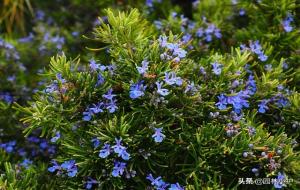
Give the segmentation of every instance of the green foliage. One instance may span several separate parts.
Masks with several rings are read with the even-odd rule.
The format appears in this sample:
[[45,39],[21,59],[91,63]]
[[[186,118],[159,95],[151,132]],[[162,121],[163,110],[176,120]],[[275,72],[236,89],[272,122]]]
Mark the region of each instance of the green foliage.
[[[291,178],[297,179],[299,172],[299,152],[295,150],[296,145],[292,137],[286,135],[284,128],[274,130],[277,120],[271,113],[282,115],[286,114],[296,120],[297,116],[293,112],[298,109],[298,93],[288,96],[291,101],[290,107],[282,110],[275,105],[270,108],[270,115],[263,116],[257,113],[257,105],[263,98],[275,96],[277,92],[277,86],[289,82],[291,76],[282,70],[283,61],[273,58],[270,62],[273,66],[273,73],[266,72],[260,62],[248,51],[242,52],[237,48],[233,48],[227,53],[214,52],[202,57],[192,52],[180,61],[162,59],[161,54],[168,51],[161,47],[161,42],[155,34],[152,28],[134,8],[129,14],[107,10],[108,24],[104,22],[94,30],[95,39],[105,44],[105,48],[109,48],[109,62],[114,65],[113,71],[106,70],[97,72],[86,69],[84,62],[78,59],[68,60],[64,54],[51,59],[49,72],[45,74],[49,80],[49,85],[56,85],[56,90],[47,93],[47,88],[37,94],[33,102],[26,108],[16,104],[16,109],[26,114],[22,121],[29,126],[25,130],[26,136],[36,129],[42,129],[42,136],[53,137],[57,131],[61,131],[61,137],[57,142],[59,149],[57,159],[60,163],[64,161],[74,159],[80,171],[75,178],[56,177],[60,188],[66,187],[79,188],[88,175],[99,181],[98,188],[103,189],[145,189],[149,183],[145,179],[149,172],[156,176],[163,176],[168,181],[185,185],[187,189],[210,189],[245,188],[238,184],[238,178],[256,176],[250,171],[255,167],[259,169],[259,177],[274,177],[280,170]],[[257,83],[257,91],[249,100],[251,106],[245,110],[242,120],[233,122],[229,114],[232,108],[228,107],[220,112],[218,117],[211,117],[210,113],[218,111],[215,105],[218,95],[224,92],[226,96],[232,97],[236,95],[229,87],[233,80],[247,80],[248,73],[243,68],[250,63]],[[120,159],[114,154],[105,159],[98,157],[99,151],[103,143],[114,144],[115,138],[120,138],[130,154],[130,159],[127,164],[126,172],[136,171],[138,175],[131,179],[110,177],[114,166],[114,161]],[[117,113],[104,112],[92,117],[91,121],[83,121],[83,112],[90,106],[100,101],[104,101],[103,96],[110,88],[117,97]],[[170,95],[160,101],[153,83],[165,80],[165,72],[175,71],[183,80],[182,86],[170,88]],[[142,80],[148,85],[144,96],[138,99],[128,98],[132,84]],[[199,70],[202,66],[206,72],[212,73],[211,62],[217,62],[223,65],[221,75],[199,75]],[[161,144],[152,141],[153,129],[162,127],[166,138]],[[135,69],[143,60],[148,60],[150,64],[146,75],[142,76]],[[183,92],[191,80],[198,88],[196,93],[191,95]],[[265,54],[271,55],[274,50],[272,44],[264,43]],[[169,43],[178,43],[180,39],[170,32],[168,36]],[[90,141],[94,138],[100,140],[101,146],[96,149]],[[106,79],[102,85],[97,87],[99,73]],[[236,92],[247,88],[247,84],[243,84],[236,88]],[[290,188],[295,188],[298,182],[288,184]],[[238,131],[232,136],[227,134],[231,130]],[[97,57],[103,57],[100,51]],[[268,122],[262,117],[268,117]],[[267,157],[260,156],[265,153]],[[256,131],[253,135],[252,128]],[[245,151],[249,156],[244,156]]]

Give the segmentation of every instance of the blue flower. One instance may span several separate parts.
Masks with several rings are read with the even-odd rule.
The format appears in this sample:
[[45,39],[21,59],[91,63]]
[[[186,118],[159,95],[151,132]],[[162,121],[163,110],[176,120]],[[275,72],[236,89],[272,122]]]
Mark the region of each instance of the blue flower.
[[116,104],[116,100],[111,100],[110,102],[106,104],[106,108],[109,112],[110,113],[114,113],[118,108]]
[[167,84],[171,85],[175,84],[179,86],[181,86],[183,82],[183,81],[180,77],[176,77],[176,73],[175,72],[171,72],[169,73],[165,72],[165,78],[164,80]]
[[61,136],[60,137],[60,132],[56,132],[55,136],[51,138],[50,142],[51,141],[53,143],[57,141]]
[[146,86],[143,85],[143,81],[139,81],[138,83],[132,84],[131,83],[129,95],[131,99],[136,99],[140,97],[145,95],[144,90],[145,92]]
[[222,70],[222,64],[217,63],[219,62],[215,62],[211,64],[213,68],[212,71],[213,69],[214,74],[219,75],[221,74]]
[[176,47],[178,48],[173,49],[173,55],[180,57],[178,58],[182,58],[186,57],[187,52],[181,48],[180,48]]
[[126,168],[126,163],[122,162],[118,162],[118,161],[114,163],[114,167],[112,172],[112,176],[115,177],[121,177],[119,176],[123,175],[124,171]]
[[98,182],[94,179],[93,179],[90,177],[88,177],[88,179],[86,183],[86,187],[85,185],[86,189],[91,189],[93,185],[93,184],[97,184]]
[[113,92],[111,91],[113,91],[111,87],[106,94],[102,95],[102,97],[108,100],[113,100],[113,99],[116,95],[111,93]]
[[256,82],[253,75],[250,75],[247,82],[246,83],[246,90],[248,91],[249,95],[251,95],[255,94],[256,90],[257,90],[256,83]]
[[75,165],[75,160],[70,160],[63,162],[61,165],[62,168],[68,170],[74,167]]
[[167,43],[166,46],[172,53],[173,51],[172,55],[173,53],[173,56],[179,56],[177,57],[182,58],[186,57],[187,52],[178,46],[180,45],[176,43]]
[[2,143],[2,145],[0,142],[0,148],[2,148],[8,153],[9,153],[13,152],[16,144],[16,143],[15,139],[14,141],[10,141],[6,143]]
[[218,107],[218,109],[223,110],[227,108],[227,97],[223,94],[222,94],[218,96],[219,102],[216,103],[216,104]]
[[259,107],[258,112],[261,113],[265,113],[267,109],[268,110],[270,108],[267,107],[267,103],[270,101],[265,99],[263,100],[262,100],[260,104],[257,106]]
[[63,45],[65,42],[65,38],[63,37],[59,37],[61,36],[57,35],[55,36],[51,38],[50,37],[50,42],[51,42],[56,45],[56,48],[60,50],[61,50]]
[[37,10],[35,15],[35,19],[39,21],[43,20],[45,16],[45,12],[41,10]]
[[140,67],[138,66],[136,67],[139,73],[140,74],[144,75],[147,71],[148,70],[148,66],[149,62],[147,60],[143,60],[142,62],[142,66]]
[[90,141],[93,143],[93,147],[96,148],[98,148],[99,147],[101,142],[100,141],[99,139],[95,137],[96,138],[94,138]]
[[76,37],[80,34],[79,33],[78,31],[74,31],[70,34],[72,34],[72,36]]
[[262,53],[258,55],[258,57],[261,61],[265,62],[268,58],[269,57]]
[[163,181],[161,176],[160,176],[156,178],[154,178],[152,174],[150,174],[145,178],[148,179],[151,183],[151,185],[155,186],[157,189],[163,187],[167,186],[168,184]]
[[117,155],[120,157],[124,160],[129,160],[130,158],[130,154],[126,151],[126,147],[122,152]]
[[281,93],[279,96],[279,98],[275,104],[279,107],[282,108],[287,107],[289,104],[289,100],[282,95]]
[[102,74],[100,73],[98,73],[97,77],[97,81],[96,86],[102,85],[105,81],[105,80]]
[[54,160],[53,160],[50,162],[54,165],[50,167],[49,166],[48,171],[52,173],[56,171],[56,170],[60,170],[61,168],[61,166]]
[[167,43],[168,37],[160,35],[158,39],[159,42],[161,47],[166,47],[168,43],[168,41]]
[[170,185],[169,190],[184,190],[184,188],[179,185],[181,184],[177,183],[175,184],[171,184],[171,187]]
[[208,34],[205,36],[206,43],[207,42],[211,42],[212,40],[212,35]]
[[90,64],[89,65],[91,70],[95,72],[99,70],[103,71],[107,68],[106,67],[100,64],[96,64],[98,63],[93,59],[90,59]]
[[215,37],[219,39],[223,36],[222,35],[220,29],[216,28],[214,32]]
[[258,40],[257,40],[254,42],[251,41],[249,47],[250,45],[250,49],[253,53],[257,54],[261,54],[262,52],[262,48]]
[[22,38],[18,39],[18,42],[23,43],[27,43],[33,41],[34,37],[33,32],[32,34],[30,31],[29,36]]
[[259,170],[256,168],[252,168],[251,170],[257,177],[259,174]]
[[280,189],[285,186],[286,186],[284,183],[285,178],[284,174],[283,174],[280,172],[278,172],[278,175],[276,181],[275,179],[274,187]]
[[[24,148],[19,148],[21,149],[17,149],[19,150],[17,151],[20,156],[24,157],[27,153]],[[0,146],[1,148],[1,144]]]
[[111,152],[110,145],[107,143],[106,142],[100,151],[99,154],[100,159],[101,158],[105,158],[109,156]]
[[204,29],[202,27],[200,28],[196,31],[196,36],[200,38],[201,37],[204,35]]
[[83,113],[83,120],[86,121],[90,121],[93,115],[93,112],[89,110],[84,112]]
[[287,32],[291,32],[293,29],[292,25],[291,27],[291,22],[294,20],[291,14],[289,13],[287,17],[281,22],[283,23],[281,23],[286,33]]
[[33,162],[32,161],[28,159],[24,159],[20,165],[27,169],[29,168],[29,167]]
[[195,86],[194,82],[189,82],[188,85],[187,85],[185,90],[184,93],[188,93],[188,92],[192,94],[193,96],[198,90],[196,86]]
[[249,49],[245,44],[241,44],[240,47],[241,52],[244,52]]
[[201,66],[199,69],[200,74],[205,75],[207,74],[204,67]]
[[93,104],[93,106],[89,108],[84,112],[83,113],[83,120],[86,121],[90,121],[93,115],[99,113],[103,112],[104,104],[103,102],[100,102],[96,104]]
[[40,144],[40,148],[43,149],[47,149],[48,147],[48,142],[47,141],[43,139],[44,140],[41,140]]
[[154,139],[154,141],[159,143],[162,142],[165,137],[165,136],[162,132],[162,128],[154,128],[155,132],[152,136]]
[[109,65],[106,67],[110,74],[110,75],[114,75],[114,72],[116,69],[117,68],[115,64],[110,64],[112,65]]
[[262,48],[259,42],[260,41],[255,40],[257,41],[253,42],[251,40],[250,45],[250,50],[257,55],[260,60],[264,62],[265,61],[268,59],[268,55],[267,57],[262,50]]
[[163,25],[161,21],[157,20],[154,21],[154,25],[155,25],[158,30],[159,28],[159,30],[163,28]]
[[234,80],[231,85],[232,88],[235,88],[239,86],[240,85],[240,81],[238,80]]
[[44,91],[46,93],[52,93],[58,91],[59,87],[58,86],[57,81],[54,81],[52,84],[48,85]]
[[240,114],[242,109],[242,108],[246,107],[247,109],[249,106],[248,100],[246,98],[250,97],[249,96],[246,92],[247,91],[239,91],[237,95],[233,96],[227,97],[227,102],[228,104],[232,104],[233,106],[234,111],[238,114]]
[[151,7],[153,7],[153,0],[146,0],[146,6]]
[[35,143],[39,143],[40,141],[40,139],[39,138],[34,136],[29,136],[31,137],[27,137],[27,140],[30,142]]
[[239,15],[242,16],[244,16],[246,13],[245,9],[240,9],[239,11]]
[[169,94],[169,93],[168,89],[163,89],[162,86],[163,82],[156,82],[157,88],[157,93],[163,96],[165,96]]
[[122,138],[118,139],[116,137],[115,142],[116,140],[116,145],[113,146],[112,148],[113,148],[115,153],[117,153],[119,157],[122,157],[122,159],[127,160],[129,160],[130,156],[130,154],[126,151],[126,147],[125,147],[121,145],[122,141]]
[[186,44],[192,39],[192,35],[188,33],[186,34],[182,37],[182,41],[185,45]]
[[122,141],[122,138],[119,139],[115,138],[116,146],[115,144],[112,148],[114,149],[114,152],[119,154],[120,153],[125,149],[125,147],[121,145]]
[[207,28],[205,30],[205,34],[212,34],[214,31],[216,27],[214,24],[209,24]]
[[11,104],[14,100],[13,96],[12,96],[7,92],[5,93],[0,94],[0,101],[2,99],[9,104]]
[[61,168],[67,171],[67,175],[70,177],[74,177],[77,173],[77,167],[75,161],[76,160],[68,160],[70,161],[65,161],[65,162],[61,164]]
[[102,102],[100,102],[96,104],[93,104],[93,106],[89,108],[89,111],[93,113],[93,114],[102,113],[103,111],[104,103]]

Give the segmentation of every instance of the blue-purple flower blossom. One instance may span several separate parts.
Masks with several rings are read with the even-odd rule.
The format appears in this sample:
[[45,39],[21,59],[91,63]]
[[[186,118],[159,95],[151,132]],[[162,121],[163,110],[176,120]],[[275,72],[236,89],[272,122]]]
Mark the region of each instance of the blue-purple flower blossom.
[[65,170],[66,171],[68,176],[70,177],[74,177],[77,173],[77,167],[75,161],[76,160],[68,160],[70,161],[65,161],[65,162],[61,164],[61,168]]
[[184,93],[190,93],[191,95],[195,95],[196,94],[198,90],[197,86],[195,86],[194,82],[188,82],[188,84],[185,89]]
[[145,92],[146,86],[143,85],[143,81],[139,81],[138,83],[132,84],[131,83],[130,90],[129,94],[131,99],[136,99],[140,97],[145,95],[144,90]]
[[123,160],[128,160],[130,159],[130,155],[127,151],[126,149],[127,149],[126,147],[122,146],[122,138],[118,139],[116,137],[115,142],[116,140],[116,145],[112,146],[113,149],[115,153],[117,153],[120,158],[121,156]]
[[6,143],[0,143],[0,148],[4,149],[7,153],[10,153],[14,151],[16,145],[16,141],[14,140],[12,141],[10,141]]
[[214,74],[219,75],[220,75],[222,71],[222,66],[224,65],[217,63],[219,62],[215,62],[211,64],[213,68],[212,71],[213,69]]
[[151,182],[151,186],[152,185],[156,188],[158,189],[159,188],[166,185],[166,182],[163,181],[161,176],[160,176],[156,178],[154,178],[152,174],[150,174],[145,178],[147,179]]
[[102,95],[102,97],[108,100],[113,100],[113,99],[116,95],[111,93],[113,92],[111,91],[113,91],[111,87],[106,94]]
[[98,138],[94,137],[96,138],[94,138],[90,141],[93,143],[93,147],[96,148],[98,148],[100,146],[101,142]]
[[30,165],[32,165],[33,162],[32,161],[28,159],[24,159],[20,164],[21,166],[27,169],[28,169]]
[[59,131],[57,132],[56,132],[55,136],[51,138],[50,142],[51,141],[53,143],[57,141],[59,139],[60,139],[61,136]]
[[294,19],[293,18],[291,14],[289,13],[286,18],[281,22],[283,23],[281,23],[286,33],[287,32],[291,32],[293,30],[293,26],[291,26],[291,21],[292,23]]
[[106,104],[106,108],[109,112],[110,113],[114,113],[118,108],[116,104],[116,100],[111,100]]
[[52,166],[48,168],[48,171],[52,173],[56,171],[57,170],[61,170],[61,166],[54,160],[51,161],[51,162],[53,165]]
[[168,190],[184,190],[184,188],[179,185],[181,184],[177,183],[175,184],[171,184]]
[[99,156],[101,158],[105,158],[109,156],[111,152],[110,144],[106,143],[105,143],[101,150],[100,149]]
[[268,110],[269,109],[267,105],[269,102],[269,100],[265,99],[261,101],[259,105],[258,103],[258,109],[259,107],[258,112],[261,113],[265,113],[267,109]]
[[124,172],[126,168],[126,163],[122,162],[118,162],[118,161],[114,163],[114,167],[112,172],[112,176],[115,177],[121,177],[119,176],[123,175]]
[[154,128],[155,133],[151,136],[154,138],[154,141],[159,143],[162,142],[165,137],[165,136],[162,132],[163,128]]
[[179,86],[181,86],[183,82],[183,80],[179,77],[177,77],[175,72],[165,72],[165,77],[164,81],[169,85],[171,85],[175,84]]
[[246,91],[247,91],[249,95],[251,95],[255,94],[256,90],[257,90],[256,83],[255,79],[253,75],[250,75],[246,83]]
[[162,88],[163,82],[156,82],[157,88],[157,93],[163,96],[165,96],[169,94],[169,90],[167,89]]
[[278,172],[278,175],[276,180],[275,178],[274,186],[275,188],[280,189],[286,186],[284,183],[285,181],[285,175],[280,172]]
[[221,94],[218,96],[219,102],[216,103],[216,106],[219,108],[217,109],[223,110],[227,108],[227,97],[223,94]]
[[13,96],[9,93],[8,92],[4,93],[1,93],[0,91],[0,100],[4,100],[6,103],[11,104],[14,100]]
[[148,70],[148,68],[149,62],[147,60],[143,60],[142,62],[142,66],[140,67],[138,66],[136,67],[139,73],[140,74],[144,75]]
[[247,91],[241,91],[236,94],[237,95],[227,97],[227,102],[228,104],[232,104],[234,112],[237,112],[235,113],[240,114],[242,109],[245,107],[246,108],[250,107],[249,106],[248,100],[246,99],[250,96],[245,92]]
[[93,59],[89,59],[91,60],[88,62],[90,62],[89,66],[91,70],[95,72],[99,70],[102,71],[103,71],[107,68],[106,67],[100,64],[96,64],[98,63]]

